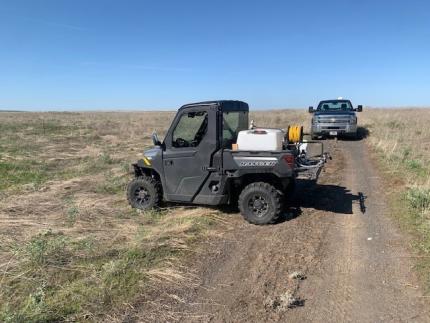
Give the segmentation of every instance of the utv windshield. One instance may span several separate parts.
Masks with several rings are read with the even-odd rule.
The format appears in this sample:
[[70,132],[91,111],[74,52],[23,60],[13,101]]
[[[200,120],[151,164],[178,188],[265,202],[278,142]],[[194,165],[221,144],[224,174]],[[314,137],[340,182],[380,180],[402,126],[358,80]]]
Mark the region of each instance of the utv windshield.
[[353,109],[352,105],[350,101],[344,101],[335,100],[331,101],[324,101],[320,102],[317,108],[317,111],[353,111]]
[[248,129],[248,111],[230,111],[228,112],[223,112],[223,142],[222,144],[223,148],[231,148],[233,143],[236,143],[237,138],[239,131]]

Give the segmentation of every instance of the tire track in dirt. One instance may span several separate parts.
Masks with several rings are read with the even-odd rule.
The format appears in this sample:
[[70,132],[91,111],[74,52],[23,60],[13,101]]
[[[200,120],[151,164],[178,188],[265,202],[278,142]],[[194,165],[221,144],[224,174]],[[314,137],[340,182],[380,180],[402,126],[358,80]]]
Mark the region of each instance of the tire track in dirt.
[[[302,292],[310,297],[305,308],[291,313],[290,321],[305,322],[429,322],[428,306],[422,298],[420,290],[408,286],[416,286],[417,282],[412,269],[413,265],[410,255],[410,251],[406,249],[407,242],[390,219],[382,185],[371,162],[364,141],[338,142],[345,157],[346,165],[344,173],[344,184],[350,188],[354,199],[353,214],[343,216],[336,213],[333,217],[337,230],[331,230],[327,236],[327,248],[322,258],[321,266],[310,272],[309,278],[302,286]],[[361,213],[358,201],[359,191],[365,195],[366,213]],[[396,241],[395,248],[392,241]]]
[[[409,252],[404,246],[406,242],[386,214],[388,210],[377,175],[368,158],[365,143],[361,141],[342,142],[326,141],[326,145],[333,156],[318,184],[312,185],[301,183],[286,214],[284,222],[269,226],[258,226],[246,224],[237,213],[226,217],[233,227],[217,240],[207,241],[201,250],[188,262],[188,274],[194,278],[185,283],[173,286],[156,286],[134,306],[135,310],[127,314],[125,321],[239,322],[283,321],[296,322],[430,322],[420,290],[407,287],[416,285]],[[289,308],[272,302],[287,292],[304,301],[301,307]],[[367,195],[365,215],[360,212],[358,192]],[[289,279],[289,275],[297,270],[308,277],[304,280]]]
[[[354,232],[356,225],[353,220],[355,216],[360,216],[357,202],[358,200],[358,195],[351,191],[354,186],[354,170],[347,159],[342,168],[338,170],[342,175],[342,183],[347,188],[349,196],[348,203],[351,203],[348,212],[342,213],[338,212],[330,215],[333,220],[332,228],[326,236],[325,247],[321,254],[315,256],[321,258],[319,265],[310,270],[308,281],[303,283],[302,288],[303,293],[307,295],[308,299],[306,309],[297,313],[297,317],[293,321],[317,321],[356,322],[351,313],[353,309],[353,299],[355,292],[355,287],[352,283],[351,279],[357,267],[357,259],[353,258],[355,241],[354,240]],[[330,142],[331,149],[343,144],[336,141]],[[332,203],[342,203],[346,202],[338,198]],[[345,159],[345,152],[342,148],[342,154]]]

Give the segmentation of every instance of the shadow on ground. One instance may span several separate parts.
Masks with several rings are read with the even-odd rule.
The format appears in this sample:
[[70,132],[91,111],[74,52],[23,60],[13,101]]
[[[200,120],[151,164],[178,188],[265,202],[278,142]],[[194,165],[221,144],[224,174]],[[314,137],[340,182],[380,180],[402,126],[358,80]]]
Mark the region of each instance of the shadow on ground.
[[[280,223],[294,219],[302,214],[302,209],[306,208],[335,213],[348,215],[353,213],[353,202],[360,203],[364,209],[363,202],[359,195],[352,194],[350,190],[343,186],[327,184],[320,184],[305,180],[297,180],[295,192],[286,199],[285,208],[283,214],[276,223]],[[204,206],[222,211],[227,214],[235,214],[239,212],[237,205]],[[200,205],[169,203],[165,203],[165,207],[186,207],[191,209],[198,208]]]
[[358,126],[357,129],[357,137],[355,138],[346,138],[346,140],[352,140],[357,141],[362,140],[368,137],[369,135],[369,131],[366,127]]
[[279,222],[289,221],[301,215],[302,213],[302,208],[309,208],[322,211],[343,214],[353,214],[353,203],[356,202],[360,203],[360,196],[353,194],[350,190],[343,186],[326,184],[320,184],[307,181],[301,181],[299,180],[294,194],[288,199],[283,217],[281,218]]

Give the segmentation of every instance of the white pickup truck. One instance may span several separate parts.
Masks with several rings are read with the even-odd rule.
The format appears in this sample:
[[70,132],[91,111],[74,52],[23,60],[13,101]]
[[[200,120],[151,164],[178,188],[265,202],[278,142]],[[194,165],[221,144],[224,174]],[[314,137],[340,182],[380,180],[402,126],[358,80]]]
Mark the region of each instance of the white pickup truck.
[[313,113],[314,115],[312,119],[311,132],[312,139],[316,139],[320,137],[331,136],[346,136],[356,138],[357,136],[357,117],[355,112],[362,112],[362,105],[358,105],[355,110],[350,100],[338,99],[335,100],[324,100],[319,103],[316,110],[311,106],[309,109],[309,113]]

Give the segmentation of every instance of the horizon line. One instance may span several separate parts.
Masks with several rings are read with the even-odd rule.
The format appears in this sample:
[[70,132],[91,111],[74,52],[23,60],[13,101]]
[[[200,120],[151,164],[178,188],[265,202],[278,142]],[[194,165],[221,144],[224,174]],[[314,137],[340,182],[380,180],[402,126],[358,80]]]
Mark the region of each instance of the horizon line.
[[[178,111],[179,107],[173,108],[111,108],[95,109],[87,108],[89,109],[81,108],[74,109],[62,108],[32,109],[18,108],[0,108],[0,112],[10,112],[8,113],[17,112],[23,113],[58,112],[67,112],[71,113],[76,112],[76,113],[83,112],[146,112],[173,112]],[[422,105],[418,106],[411,105],[395,106],[380,106],[364,105],[364,109],[429,109],[430,105],[426,106]],[[285,110],[307,110],[307,107],[270,107],[264,108],[260,107],[250,109],[250,111],[262,111]]]

